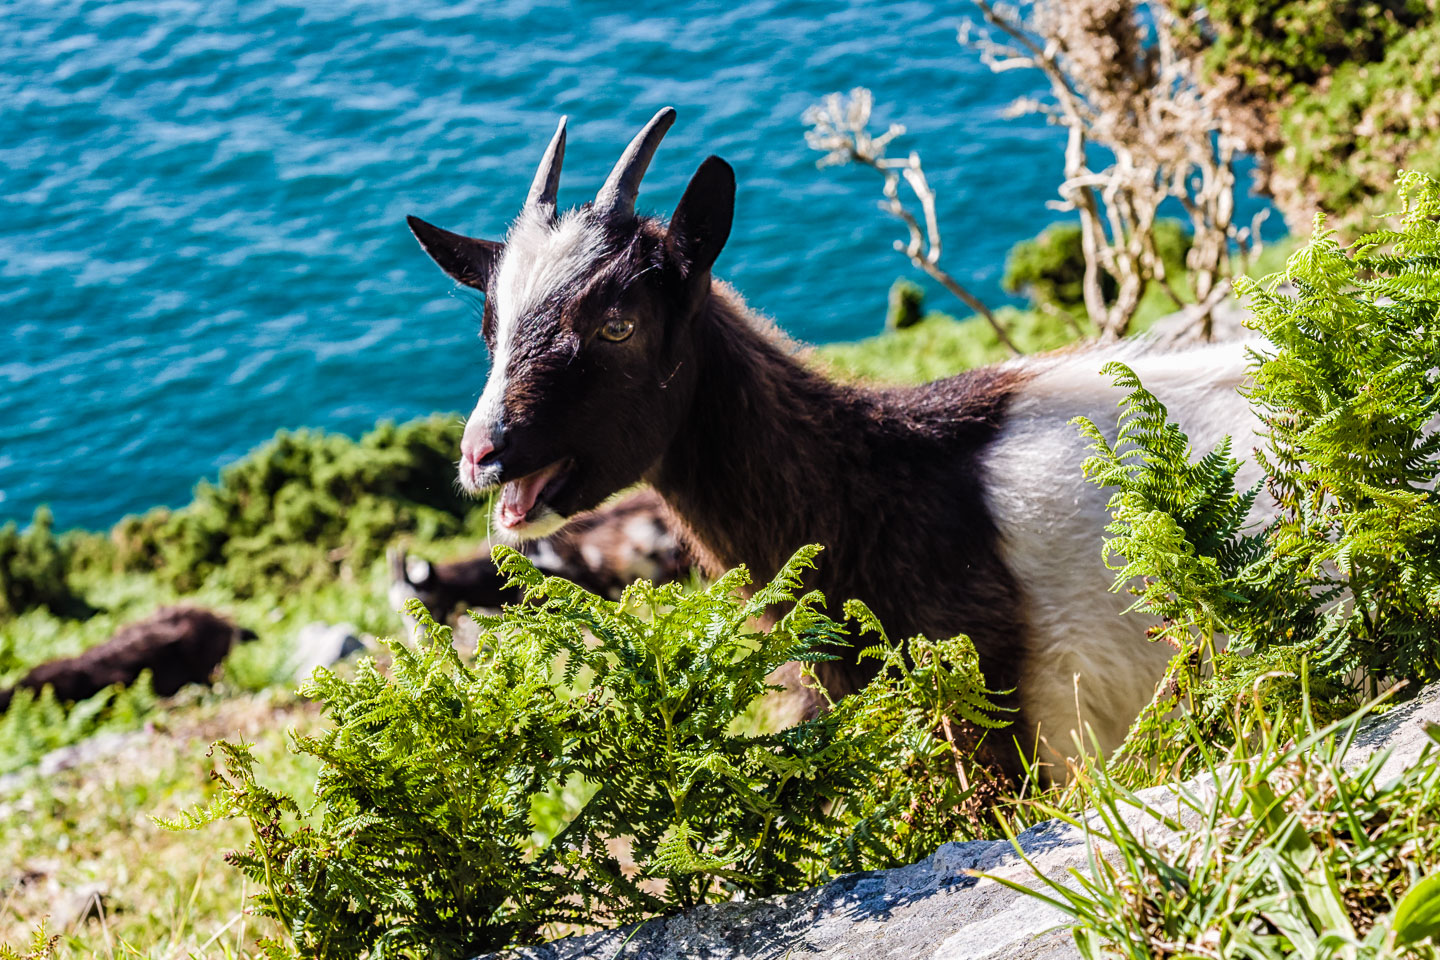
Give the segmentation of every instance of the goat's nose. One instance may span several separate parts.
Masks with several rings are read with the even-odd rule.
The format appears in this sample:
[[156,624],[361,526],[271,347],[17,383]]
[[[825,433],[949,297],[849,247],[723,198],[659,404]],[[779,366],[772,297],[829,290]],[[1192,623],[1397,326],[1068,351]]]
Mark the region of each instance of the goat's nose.
[[497,423],[491,427],[488,436],[476,437],[468,434],[462,438],[461,451],[463,459],[477,466],[501,452],[505,445],[507,431],[503,423]]
[[491,447],[493,453],[497,454],[503,451],[506,445],[509,432],[507,424],[502,420],[497,420],[491,427],[489,440]]
[[494,444],[487,438],[473,441],[467,436],[462,442],[461,451],[463,460],[477,466],[494,452]]

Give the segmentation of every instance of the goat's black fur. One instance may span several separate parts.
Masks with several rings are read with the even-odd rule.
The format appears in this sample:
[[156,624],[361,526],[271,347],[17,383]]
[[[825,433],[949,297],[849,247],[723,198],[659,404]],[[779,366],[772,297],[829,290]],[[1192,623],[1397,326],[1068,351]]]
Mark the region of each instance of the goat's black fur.
[[[461,482],[475,492],[502,486],[509,499],[496,521],[523,538],[549,530],[637,480],[648,480],[669,505],[709,572],[743,563],[762,582],[804,543],[825,545],[814,582],[833,603],[855,597],[867,603],[895,636],[970,634],[991,688],[1012,689],[1019,679],[1026,624],[1017,585],[1000,557],[996,526],[985,503],[981,461],[1024,374],[1012,368],[977,371],[911,389],[876,389],[832,382],[795,357],[787,345],[727,287],[711,279],[711,268],[730,232],[735,186],[730,166],[713,156],[701,164],[669,223],[587,205],[558,219],[552,206],[526,208],[503,249],[466,241],[411,217],[419,241],[454,279],[486,291],[484,335],[495,359],[490,381],[469,423],[462,449]],[[832,697],[854,692],[873,672],[851,652],[817,671]]]

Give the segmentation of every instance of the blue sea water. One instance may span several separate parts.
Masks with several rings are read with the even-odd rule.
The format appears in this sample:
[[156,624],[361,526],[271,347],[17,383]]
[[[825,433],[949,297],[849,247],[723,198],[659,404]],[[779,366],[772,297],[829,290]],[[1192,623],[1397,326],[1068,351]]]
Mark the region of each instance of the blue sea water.
[[[734,233],[717,269],[796,337],[817,342],[866,336],[881,324],[887,287],[909,267],[890,247],[901,228],[877,209],[878,178],[859,168],[816,170],[799,115],[825,93],[863,83],[876,91],[877,123],[904,122],[938,193],[950,269],[994,303],[1006,250],[1060,215],[1044,207],[1055,194],[1063,138],[1036,119],[1006,120],[1002,108],[1037,82],[1021,71],[995,76],[954,39],[968,6],[864,0],[731,0],[682,4],[612,0],[407,3],[396,0],[290,3],[273,0],[0,0],[0,519],[27,519],[37,504],[50,503],[60,526],[103,527],[128,512],[188,501],[192,485],[283,427],[316,426],[358,434],[377,420],[468,409],[481,389],[486,364],[473,316],[406,232],[404,214],[496,239],[517,210],[558,113],[572,116],[561,203],[588,200],[629,136],[662,104],[680,113],[646,180],[640,207],[668,212],[702,157],[718,152],[737,168],[739,193]],[[960,310],[936,290],[933,305]]]

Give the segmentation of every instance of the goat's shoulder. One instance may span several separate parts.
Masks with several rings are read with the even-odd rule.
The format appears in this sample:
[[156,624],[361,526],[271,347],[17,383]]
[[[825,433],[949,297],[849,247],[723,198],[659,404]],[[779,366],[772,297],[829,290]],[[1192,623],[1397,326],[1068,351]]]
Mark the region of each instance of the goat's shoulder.
[[1016,365],[998,365],[966,371],[950,377],[913,386],[880,388],[869,391],[865,398],[871,408],[873,421],[886,432],[909,441],[922,441],[927,438],[942,442],[966,439],[984,441],[1003,425],[1010,404],[1033,374],[1026,368]]
[[1097,345],[1023,358],[1006,365],[1022,372],[1024,384],[1016,393],[1012,417],[1063,417],[1066,422],[1076,416],[1087,416],[1100,425],[1102,420],[1113,421],[1124,392],[1105,369],[1112,363],[1121,363],[1133,370],[1145,388],[1166,404],[1174,418],[1201,416],[1213,396],[1233,396],[1246,379],[1250,343],[1234,341],[1180,349],[1163,349],[1142,339],[1119,344]]

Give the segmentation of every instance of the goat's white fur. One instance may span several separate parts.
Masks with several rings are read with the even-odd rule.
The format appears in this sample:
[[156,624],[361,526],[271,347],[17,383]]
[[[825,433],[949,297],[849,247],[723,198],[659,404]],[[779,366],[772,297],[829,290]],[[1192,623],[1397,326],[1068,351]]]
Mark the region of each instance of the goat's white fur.
[[1135,715],[1149,702],[1174,650],[1166,644],[1146,640],[1145,632],[1155,621],[1137,613],[1121,615],[1134,598],[1110,591],[1114,576],[1100,558],[1111,492],[1083,479],[1080,470],[1088,445],[1070,421],[1077,416],[1089,417],[1113,443],[1122,391],[1098,371],[1109,359],[1126,361],[1187,433],[1198,456],[1231,435],[1233,454],[1244,463],[1236,485],[1243,490],[1260,477],[1252,455],[1259,423],[1238,390],[1246,375],[1245,343],[1227,343],[1174,353],[1145,354],[1132,347],[1124,352],[1093,350],[1016,362],[1033,377],[1019,389],[1008,410],[1004,427],[984,457],[986,499],[999,530],[1001,555],[1024,592],[1027,655],[1019,679],[1023,710],[1049,747],[1050,760],[1072,754],[1075,734],[1088,724],[1106,752],[1121,744]]
[[[596,270],[605,252],[604,238],[597,222],[585,209],[570,210],[557,222],[537,210],[527,208],[512,226],[506,240],[494,290],[494,343],[486,385],[469,419],[469,426],[485,434],[505,416],[504,404],[515,342],[523,320],[555,293],[572,286],[585,275]],[[522,531],[526,539],[546,536],[559,530],[567,520],[547,510]],[[476,478],[479,489],[495,485],[501,468],[496,465],[483,469]]]

